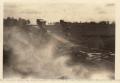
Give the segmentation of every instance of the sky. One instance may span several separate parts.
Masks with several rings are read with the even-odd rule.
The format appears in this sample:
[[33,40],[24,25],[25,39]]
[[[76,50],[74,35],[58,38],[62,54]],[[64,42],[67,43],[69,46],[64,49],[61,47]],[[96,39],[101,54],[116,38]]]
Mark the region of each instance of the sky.
[[115,4],[114,0],[23,0],[25,1],[19,0],[5,0],[4,5],[4,16],[5,18],[9,16],[17,18],[21,17],[24,18],[29,19],[34,23],[37,18],[41,18],[47,21],[48,22],[56,22],[60,20],[60,19],[64,19],[65,21],[78,22],[83,21],[81,22],[90,21],[96,21],[96,22],[105,20],[106,21],[114,21],[115,19]]

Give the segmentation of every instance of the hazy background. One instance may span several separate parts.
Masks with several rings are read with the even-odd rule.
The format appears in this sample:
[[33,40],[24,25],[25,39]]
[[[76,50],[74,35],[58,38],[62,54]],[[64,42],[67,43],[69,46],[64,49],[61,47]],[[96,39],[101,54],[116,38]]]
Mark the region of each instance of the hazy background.
[[[96,0],[86,0],[82,1],[78,0],[59,0],[61,1],[55,0],[34,0],[28,1],[30,0],[24,0],[22,3],[20,0],[16,0],[16,2],[13,0],[12,1],[6,0],[4,6],[4,13],[5,11],[4,17],[13,16],[17,18],[20,17],[27,18],[25,19],[29,19],[33,22],[31,23],[35,23],[35,20],[38,18],[42,18],[49,22],[55,22],[61,20],[59,19],[64,19],[66,21],[78,21],[76,22],[83,21],[81,22],[88,21],[100,21],[104,20],[109,21],[114,21],[115,15],[115,5],[113,1],[113,0],[96,1]],[[89,1],[89,3],[87,2]]]

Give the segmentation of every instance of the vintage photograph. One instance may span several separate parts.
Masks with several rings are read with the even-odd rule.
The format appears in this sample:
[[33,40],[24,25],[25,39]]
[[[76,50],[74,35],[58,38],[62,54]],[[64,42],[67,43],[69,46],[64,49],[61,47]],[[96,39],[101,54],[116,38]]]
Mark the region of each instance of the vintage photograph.
[[41,0],[25,0],[28,2],[5,2],[4,5],[3,29],[3,78],[6,79],[59,79],[63,80],[67,79],[88,80],[115,80],[115,3],[111,0],[104,0],[104,2],[97,2],[97,0],[92,0],[88,3],[84,1],[80,0],[59,0],[61,1],[55,0]]

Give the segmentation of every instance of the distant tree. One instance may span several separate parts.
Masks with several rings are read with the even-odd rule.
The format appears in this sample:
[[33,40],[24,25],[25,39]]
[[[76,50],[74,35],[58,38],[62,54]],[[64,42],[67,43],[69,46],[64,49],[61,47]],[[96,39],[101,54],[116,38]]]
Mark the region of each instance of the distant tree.
[[96,22],[91,21],[90,24],[96,24]]
[[101,21],[100,24],[107,24],[107,22],[105,21]]

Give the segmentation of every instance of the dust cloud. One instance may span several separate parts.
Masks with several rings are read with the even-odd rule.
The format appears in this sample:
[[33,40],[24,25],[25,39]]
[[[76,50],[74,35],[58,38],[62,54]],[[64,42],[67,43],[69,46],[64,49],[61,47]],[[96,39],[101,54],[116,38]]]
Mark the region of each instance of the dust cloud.
[[[63,52],[59,52],[59,46],[63,47],[61,46],[63,45],[56,39],[50,35],[46,36],[41,34],[39,29],[30,27],[25,28],[27,27],[22,28],[14,26],[15,27],[5,27],[4,30],[4,50],[3,48],[4,54],[4,78],[7,79],[27,79],[31,78],[36,79],[112,79],[114,75],[114,73],[110,71],[106,70],[108,69],[104,67],[99,67],[87,66],[83,64],[79,63],[80,64],[74,64],[73,62],[73,65],[69,66],[68,63],[72,63],[70,54],[69,53],[67,49],[62,47]],[[65,47],[66,44],[63,44],[64,47]],[[68,46],[67,48],[69,48],[69,45],[66,46]]]

